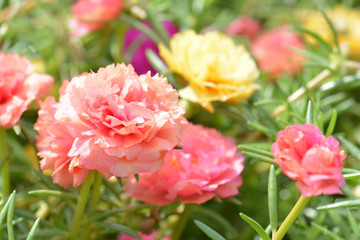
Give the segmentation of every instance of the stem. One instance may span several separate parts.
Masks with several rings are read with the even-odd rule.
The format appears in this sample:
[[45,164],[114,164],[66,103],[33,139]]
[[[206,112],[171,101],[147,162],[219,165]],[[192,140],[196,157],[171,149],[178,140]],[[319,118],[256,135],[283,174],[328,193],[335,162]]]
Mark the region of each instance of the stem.
[[[93,209],[95,209],[99,201],[100,197],[100,193],[102,182],[102,175],[98,172],[96,172],[92,190],[92,193],[89,206],[90,211],[87,217],[90,217],[94,215],[91,211]],[[88,235],[89,236],[91,228],[91,222],[90,222],[86,224],[81,237],[81,240],[85,240],[89,239]]]
[[1,169],[2,185],[3,197],[6,197],[10,195],[10,161],[7,159],[5,159],[7,154],[6,133],[6,129],[0,127],[0,159],[4,159],[4,163]]
[[172,240],[177,240],[181,239],[181,235],[182,235],[184,228],[185,230],[186,225],[191,213],[197,206],[196,204],[185,204],[185,207],[182,213],[181,214],[179,219],[176,225],[175,226],[171,239]]
[[78,198],[78,200],[74,216],[72,222],[72,226],[70,230],[70,235],[69,235],[71,240],[76,240],[78,236],[77,236],[84,214],[86,205],[88,198],[91,185],[92,181],[95,171],[91,171],[81,186]]
[[304,198],[302,195],[284,221],[281,225],[276,234],[273,238],[273,240],[281,240],[285,235],[288,230],[291,226],[292,224],[299,215],[311,198],[312,197],[308,197]]

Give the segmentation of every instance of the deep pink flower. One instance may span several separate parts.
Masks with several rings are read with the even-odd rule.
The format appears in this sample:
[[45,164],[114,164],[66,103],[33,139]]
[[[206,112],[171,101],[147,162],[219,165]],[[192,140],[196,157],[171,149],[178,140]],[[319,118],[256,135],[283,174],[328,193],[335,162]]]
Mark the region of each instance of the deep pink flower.
[[304,125],[295,125],[286,127],[285,130],[280,131],[276,141],[273,145],[271,150],[275,160],[278,163],[284,174],[293,180],[298,181],[297,186],[304,197],[320,195],[321,194],[332,194],[343,193],[338,186],[343,186],[345,182],[341,172],[343,165],[343,161],[347,155],[341,151],[339,147],[339,142],[331,136],[327,138],[323,135],[319,128],[312,124],[306,124]]
[[[133,66],[135,70],[138,74],[144,74],[150,71],[153,76],[156,72],[150,64],[147,59],[145,53],[146,49],[152,49],[156,54],[160,54],[157,45],[151,39],[146,36],[140,31],[132,27],[128,29],[125,35],[124,46],[124,54],[131,54],[131,60],[130,62]],[[161,22],[171,38],[174,34],[179,31],[175,24],[170,21]],[[151,25],[147,22],[142,23],[149,28]],[[132,49],[134,44],[135,48],[136,49]]]
[[294,72],[301,69],[301,65],[304,60],[304,57],[293,51],[290,49],[304,49],[303,43],[300,37],[290,30],[288,26],[281,26],[277,28],[266,32],[265,32],[255,39],[251,47],[251,51],[256,59],[261,70],[270,72],[273,76],[277,76],[285,72],[289,74],[294,74]]
[[[156,236],[156,232],[154,232],[150,234],[143,234],[138,232],[138,233],[141,237],[142,240],[154,240]],[[122,233],[118,234],[117,240],[137,240],[137,238],[135,238],[126,234]],[[163,238],[161,239],[163,240],[170,240],[170,236],[168,236]]]
[[165,79],[156,75],[151,78],[149,74],[139,76],[135,73],[132,67],[118,64],[102,68],[96,73],[83,74],[75,78],[62,89],[58,104],[52,99],[48,99],[43,103],[35,129],[40,133],[36,139],[39,150],[39,155],[42,159],[41,164],[42,169],[54,169],[52,174],[55,182],[64,187],[68,187],[71,183],[75,186],[80,185],[91,169],[97,170],[107,178],[113,175],[123,177],[133,173],[152,172],[160,168],[164,161],[164,157],[168,151],[176,146],[180,141],[182,128],[187,122],[182,116],[185,110],[178,102],[178,94]]
[[34,99],[44,97],[49,93],[52,87],[54,79],[49,75],[33,73],[34,67],[26,58],[10,53],[7,54],[0,52],[0,127],[9,128],[13,127],[18,121],[23,113]]
[[247,37],[251,40],[253,40],[258,34],[261,30],[262,29],[262,25],[260,21],[256,19],[245,16],[242,16],[231,22],[225,27],[225,31],[228,35],[237,36],[243,36]]
[[119,16],[122,11],[123,7],[123,0],[77,0],[77,2],[70,8],[75,17],[71,19],[69,24],[72,31],[71,36],[76,37],[80,37],[88,33],[105,27],[105,23],[115,19]]
[[182,141],[183,149],[172,149],[166,156],[165,163],[161,169],[151,174],[139,174],[139,182],[133,177],[128,178],[125,189],[126,192],[136,199],[159,205],[165,205],[175,201],[179,198],[182,203],[202,203],[216,196],[222,198],[231,196],[238,193],[238,188],[242,183],[242,178],[238,175],[243,171],[244,157],[237,149],[234,139],[223,137],[220,132],[213,129],[208,129],[198,125],[189,124],[184,131]]

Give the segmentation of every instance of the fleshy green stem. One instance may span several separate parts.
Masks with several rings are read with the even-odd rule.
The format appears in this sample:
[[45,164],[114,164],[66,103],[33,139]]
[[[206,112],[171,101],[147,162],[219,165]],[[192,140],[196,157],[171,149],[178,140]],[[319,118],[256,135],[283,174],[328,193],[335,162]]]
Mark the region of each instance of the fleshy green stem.
[[[92,193],[90,202],[89,207],[90,211],[92,211],[91,210],[96,208],[100,198],[100,193],[102,182],[102,176],[99,172],[95,172],[95,177],[92,189]],[[87,240],[91,230],[91,222],[86,224],[84,229],[81,235],[81,240]],[[93,212],[89,212],[88,216],[86,217],[90,217],[93,216]]]
[[71,240],[75,240],[78,239],[78,233],[84,214],[90,190],[90,189],[95,171],[91,171],[83,183],[80,188],[80,192],[78,198],[77,204],[74,216],[72,222],[72,226],[70,230],[70,234],[69,236]]
[[197,206],[196,204],[185,204],[185,207],[183,211],[180,216],[180,218],[177,223],[175,227],[172,235],[171,240],[179,240],[186,226],[186,225],[191,213]]
[[10,195],[10,164],[9,160],[5,159],[7,153],[6,134],[6,129],[0,127],[0,159],[3,160],[4,158],[4,163],[1,169],[2,186],[3,196],[6,197]]
[[291,226],[292,224],[299,215],[311,198],[312,197],[303,198],[305,197],[301,196],[291,211],[285,219],[276,233],[276,234],[273,238],[273,240],[281,240],[285,235],[288,230]]

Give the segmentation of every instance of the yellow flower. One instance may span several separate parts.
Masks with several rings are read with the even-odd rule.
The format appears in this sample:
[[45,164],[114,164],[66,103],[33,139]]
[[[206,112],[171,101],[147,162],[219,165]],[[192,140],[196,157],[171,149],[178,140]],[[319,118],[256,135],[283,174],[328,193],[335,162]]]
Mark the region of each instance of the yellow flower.
[[160,55],[166,62],[171,69],[184,77],[190,84],[179,91],[181,97],[190,101],[195,102],[200,104],[209,111],[214,111],[211,102],[216,101],[226,102],[228,101],[237,102],[249,98],[255,90],[259,88],[254,82],[257,79],[259,72],[253,59],[243,46],[236,46],[230,38],[218,32],[208,32],[203,35],[198,35],[192,30],[187,30],[183,32],[175,34],[170,41],[170,50],[161,44],[159,45]]
[[[342,43],[347,42],[349,49],[349,54],[350,58],[360,60],[360,11],[353,9],[349,9],[342,5],[339,5],[325,12],[332,23],[338,35],[339,42]],[[326,41],[334,45],[332,32],[323,15],[319,12],[311,11],[302,14],[303,22],[303,26],[307,29],[311,31],[316,33]],[[307,36],[306,40],[314,45],[317,42],[312,38]]]

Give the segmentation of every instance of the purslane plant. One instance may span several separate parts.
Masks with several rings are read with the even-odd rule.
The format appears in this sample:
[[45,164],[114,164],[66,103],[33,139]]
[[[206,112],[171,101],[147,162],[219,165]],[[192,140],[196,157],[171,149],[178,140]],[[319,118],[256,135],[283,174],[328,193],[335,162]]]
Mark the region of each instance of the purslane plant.
[[[292,55],[300,56],[303,67],[286,60],[281,64],[270,56],[269,63],[277,65],[276,75],[271,78],[264,72],[260,73],[245,47],[251,49],[254,42],[220,33],[231,19],[224,20],[224,16],[236,15],[234,8],[225,10],[219,1],[154,1],[124,2],[120,0],[79,0],[70,8],[72,2],[50,3],[39,1],[10,5],[7,1],[0,3],[8,8],[4,11],[0,10],[0,24],[5,19],[0,32],[1,46],[5,52],[25,52],[32,58],[42,55],[46,62],[33,61],[55,76],[57,88],[66,79],[61,88],[59,100],[52,96],[40,103],[40,109],[34,104],[24,113],[20,110],[12,113],[22,116],[19,124],[14,124],[14,130],[0,131],[0,163],[3,178],[2,185],[3,196],[0,205],[0,238],[9,239],[195,239],[253,239],[255,232],[263,239],[311,239],[329,237],[336,239],[356,239],[360,237],[357,209],[342,209],[360,206],[356,186],[359,182],[357,137],[358,101],[359,62],[347,60],[346,45],[338,45],[336,32],[331,33],[336,43],[334,49],[316,33],[299,26],[294,29],[317,40],[319,48],[294,49],[284,38],[265,40],[263,52],[270,53],[280,48]],[[110,63],[124,61],[122,48],[124,35],[129,24],[144,33],[136,46],[147,36],[167,52],[164,61],[157,54],[157,47],[145,50],[146,57],[155,69],[166,76],[175,88],[168,83],[166,77],[136,74],[131,66]],[[0,69],[6,73],[0,81],[0,106],[18,99],[23,66],[5,60]],[[187,38],[175,37],[168,42],[169,36],[162,22],[169,18]],[[71,9],[77,18],[80,38],[71,38],[72,30],[67,18]],[[197,97],[178,101],[177,88],[182,90],[191,88]],[[262,19],[264,28],[275,25],[272,17],[263,15]],[[258,21],[254,29],[246,29],[251,38],[261,37],[256,33],[260,25]],[[54,34],[44,34],[55,21]],[[36,138],[39,160],[31,147],[34,143]],[[30,25],[48,26],[31,32]],[[264,6],[258,5],[255,12],[264,13]],[[342,152],[336,139],[340,140],[347,153]],[[39,89],[48,86],[40,82],[35,86]],[[299,44],[301,37],[290,35]],[[17,74],[7,74],[15,68],[19,70]],[[1,111],[0,116],[9,115],[10,111]],[[206,28],[210,15],[212,27]],[[42,171],[35,169],[40,160]],[[325,16],[325,22],[331,22],[331,16]],[[185,30],[191,26],[199,32]],[[289,65],[298,71],[287,71]],[[189,123],[183,118],[184,108]],[[57,11],[62,16],[51,16]],[[211,111],[202,110],[201,105]],[[31,87],[27,82],[24,89]],[[293,207],[300,192],[301,196]]]

